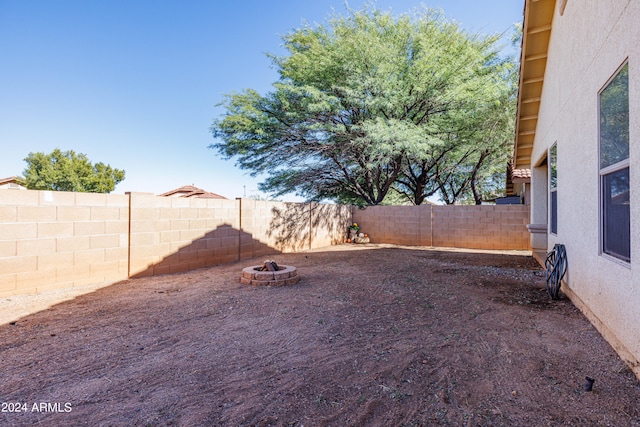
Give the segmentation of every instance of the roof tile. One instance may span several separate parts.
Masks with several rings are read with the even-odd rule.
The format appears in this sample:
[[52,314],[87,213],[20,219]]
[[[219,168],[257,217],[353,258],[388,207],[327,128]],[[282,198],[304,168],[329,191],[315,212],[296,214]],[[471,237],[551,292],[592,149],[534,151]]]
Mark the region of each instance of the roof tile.
[[191,185],[186,185],[181,187],[180,187],[161,194],[159,196],[167,197],[196,198],[225,199],[226,197],[213,193]]

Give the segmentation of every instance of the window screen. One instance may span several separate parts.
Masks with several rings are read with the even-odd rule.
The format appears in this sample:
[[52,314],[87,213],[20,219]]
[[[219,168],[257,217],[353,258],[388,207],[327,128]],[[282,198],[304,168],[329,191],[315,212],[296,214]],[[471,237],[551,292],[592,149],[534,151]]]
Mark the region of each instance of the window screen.
[[602,240],[602,252],[628,262],[630,258],[630,211],[629,152],[629,115],[628,64],[625,64],[600,93],[599,99],[600,117],[600,133],[599,137],[600,155],[600,172],[602,228],[601,232]]

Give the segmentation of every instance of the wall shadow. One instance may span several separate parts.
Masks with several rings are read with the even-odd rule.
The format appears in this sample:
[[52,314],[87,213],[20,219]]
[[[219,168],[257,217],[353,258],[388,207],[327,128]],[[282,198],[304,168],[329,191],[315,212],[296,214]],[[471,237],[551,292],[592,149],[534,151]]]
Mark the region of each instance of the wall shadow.
[[136,247],[131,247],[131,271],[130,278],[138,278],[151,276],[184,272],[196,269],[237,262],[247,258],[268,254],[276,254],[281,252],[268,245],[253,238],[252,234],[240,230],[228,224],[223,224],[181,247],[176,251],[164,256],[160,261],[150,263],[141,271],[140,260],[136,260]]

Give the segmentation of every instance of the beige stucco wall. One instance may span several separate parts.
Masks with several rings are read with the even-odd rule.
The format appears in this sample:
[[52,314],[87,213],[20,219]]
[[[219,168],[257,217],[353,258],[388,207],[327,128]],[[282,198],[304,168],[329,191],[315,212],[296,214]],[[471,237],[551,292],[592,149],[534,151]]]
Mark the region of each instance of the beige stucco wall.
[[[555,243],[564,243],[567,249],[569,268],[566,278],[565,291],[602,332],[605,337],[634,368],[636,374],[640,374],[640,275],[640,148],[640,20],[640,2],[632,0],[584,0],[568,1],[562,17],[557,9],[554,18],[541,104],[532,158],[532,168],[538,164],[552,144],[558,142],[558,235],[548,235],[547,245],[550,250]],[[627,265],[600,254],[599,183],[598,150],[598,93],[612,76],[627,59],[629,64],[631,211],[631,263]],[[547,187],[533,184],[532,222],[539,222],[547,217]]]

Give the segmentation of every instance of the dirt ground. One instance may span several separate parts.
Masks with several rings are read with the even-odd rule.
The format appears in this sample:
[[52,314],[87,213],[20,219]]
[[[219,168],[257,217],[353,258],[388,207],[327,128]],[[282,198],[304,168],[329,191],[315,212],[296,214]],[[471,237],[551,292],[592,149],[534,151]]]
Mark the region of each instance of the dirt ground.
[[[97,426],[519,426],[640,426],[640,383],[569,300],[550,301],[544,289],[544,274],[529,256],[369,245],[343,245],[320,251],[273,256],[277,263],[296,266],[302,281],[287,287],[258,287],[239,284],[241,268],[261,263],[263,258],[181,274],[124,281],[27,316],[0,326],[0,402],[0,425]],[[585,376],[596,379],[591,393],[584,390]]]

